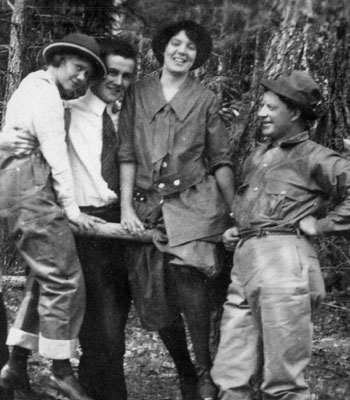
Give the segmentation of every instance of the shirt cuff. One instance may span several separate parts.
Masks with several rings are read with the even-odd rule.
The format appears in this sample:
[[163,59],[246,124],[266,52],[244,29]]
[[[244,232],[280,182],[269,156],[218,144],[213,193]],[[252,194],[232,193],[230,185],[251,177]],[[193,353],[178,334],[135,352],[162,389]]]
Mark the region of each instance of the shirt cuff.
[[316,221],[316,229],[319,234],[323,234],[332,233],[334,230],[334,224],[332,220],[326,217],[327,218],[323,218]]
[[81,212],[79,208],[76,204],[73,204],[64,208],[64,211],[66,215],[69,220],[77,218],[80,214]]

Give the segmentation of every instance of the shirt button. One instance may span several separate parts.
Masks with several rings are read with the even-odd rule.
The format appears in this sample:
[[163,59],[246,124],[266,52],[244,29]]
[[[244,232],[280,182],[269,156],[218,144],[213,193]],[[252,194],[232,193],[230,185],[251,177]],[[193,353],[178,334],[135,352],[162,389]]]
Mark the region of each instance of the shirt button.
[[164,189],[165,185],[164,183],[159,183],[158,187],[160,188],[158,189]]
[[162,167],[165,168],[169,165],[168,164],[165,160],[162,164]]
[[181,180],[178,179],[174,180],[173,185],[175,186],[179,186],[180,185],[180,181]]
[[257,191],[258,191],[258,187],[256,187],[252,190]]

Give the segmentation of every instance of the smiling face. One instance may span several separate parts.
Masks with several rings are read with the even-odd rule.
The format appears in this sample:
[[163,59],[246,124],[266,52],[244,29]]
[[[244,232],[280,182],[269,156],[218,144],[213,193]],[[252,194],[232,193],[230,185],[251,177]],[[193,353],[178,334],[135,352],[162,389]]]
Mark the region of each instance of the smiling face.
[[190,70],[195,61],[197,54],[197,48],[195,43],[189,39],[184,30],[182,30],[171,38],[165,48],[164,55],[164,60],[163,69],[171,73],[176,74],[187,74]]
[[93,82],[91,86],[93,93],[106,103],[112,103],[121,99],[125,91],[130,85],[135,67],[135,63],[134,59],[121,57],[123,56],[110,54],[106,56],[105,62],[107,70],[107,74],[105,78]]
[[78,56],[72,55],[68,55],[64,57],[61,63],[57,69],[56,76],[56,81],[57,85],[67,93],[72,92],[80,88],[86,84],[88,80],[91,76],[93,72],[93,68],[90,62]]
[[264,93],[258,115],[260,117],[262,125],[262,133],[264,136],[269,138],[273,141],[277,141],[288,137],[293,131],[296,119],[298,119],[298,111],[291,109],[272,91],[268,91]]

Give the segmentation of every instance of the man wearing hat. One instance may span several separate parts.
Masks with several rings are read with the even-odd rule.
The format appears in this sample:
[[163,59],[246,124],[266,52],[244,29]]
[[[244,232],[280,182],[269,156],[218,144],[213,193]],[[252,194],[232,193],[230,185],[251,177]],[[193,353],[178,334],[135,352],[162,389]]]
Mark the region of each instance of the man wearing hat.
[[[7,344],[14,347],[10,359],[1,372],[0,383],[3,388],[29,391],[30,387],[26,372],[21,368],[21,361],[30,350],[38,350],[41,355],[52,360],[52,373],[49,378],[51,387],[75,400],[89,400],[74,376],[69,359],[74,356],[85,308],[85,290],[81,267],[77,255],[68,221],[83,229],[90,227],[96,222],[103,222],[99,218],[82,213],[75,200],[73,181],[67,151],[63,104],[59,93],[70,93],[84,86],[89,79],[104,76],[106,71],[97,42],[91,37],[82,34],[74,33],[45,47],[43,53],[46,64],[44,69],[29,74],[21,83],[7,104],[4,132],[17,128],[29,132],[39,146],[25,155],[17,156],[6,150],[0,151],[0,219],[6,224],[19,252],[28,265],[30,270],[24,298],[14,324],[9,333]],[[36,307],[38,314],[29,314],[28,309],[34,298],[37,302]]]
[[[304,378],[304,371],[310,360],[312,339],[312,317],[315,309],[324,296],[324,285],[317,256],[310,240],[312,236],[344,232],[350,228],[350,163],[335,152],[309,140],[309,123],[317,118],[314,108],[320,98],[320,89],[307,72],[294,70],[292,74],[261,82],[265,90],[259,112],[265,141],[249,155],[244,165],[242,183],[236,193],[233,209],[236,225],[224,233],[223,239],[227,249],[235,249],[234,262],[221,325],[221,339],[211,374],[219,389],[219,400],[249,400],[254,398],[253,388],[259,381],[263,399],[304,400],[313,399]],[[336,206],[327,213],[322,212],[330,197],[334,198]]]

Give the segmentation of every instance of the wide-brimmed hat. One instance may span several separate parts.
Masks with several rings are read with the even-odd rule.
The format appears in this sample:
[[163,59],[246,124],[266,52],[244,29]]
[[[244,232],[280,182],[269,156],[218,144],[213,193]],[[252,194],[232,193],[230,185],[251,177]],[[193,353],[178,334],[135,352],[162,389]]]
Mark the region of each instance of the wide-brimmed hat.
[[303,111],[305,116],[311,119],[316,119],[318,116],[315,107],[321,99],[321,95],[320,88],[310,75],[305,71],[297,70],[293,70],[290,75],[280,76],[273,80],[268,80],[266,79],[262,80],[261,85],[267,89],[289,100],[294,104],[300,107]]
[[163,65],[164,59],[164,52],[167,45],[171,38],[184,29],[189,37],[189,38],[195,42],[197,49],[197,55],[194,63],[191,68],[191,70],[198,68],[209,58],[212,48],[212,40],[209,34],[202,26],[195,22],[190,20],[181,20],[183,21],[175,22],[160,29],[153,38],[152,43],[152,48],[155,56],[160,64]]
[[80,33],[71,33],[66,36],[62,39],[49,44],[44,48],[42,52],[43,56],[45,62],[49,62],[54,55],[63,53],[70,54],[74,54],[89,60],[93,65],[95,69],[95,77],[103,77],[106,73],[106,68],[101,58],[100,48],[97,42],[93,37]]

